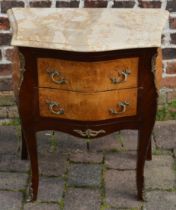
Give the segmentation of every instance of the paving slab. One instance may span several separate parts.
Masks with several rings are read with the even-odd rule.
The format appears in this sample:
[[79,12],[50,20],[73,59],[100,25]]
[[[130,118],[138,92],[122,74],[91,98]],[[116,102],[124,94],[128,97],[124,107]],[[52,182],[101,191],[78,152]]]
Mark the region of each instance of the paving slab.
[[48,153],[49,153],[51,145],[52,131],[48,130],[44,131],[41,131],[36,133],[37,141],[37,146],[39,157],[40,155],[43,156]]
[[22,206],[22,198],[23,196],[21,192],[17,192],[5,191],[0,191],[0,209],[3,210],[20,210]]
[[68,185],[71,186],[77,186],[81,187],[86,186],[93,187],[91,186],[98,187],[99,187],[101,182],[101,173],[102,169],[101,165],[91,164],[71,164],[70,169],[69,167],[68,180]]
[[153,160],[151,161],[147,161],[144,173],[145,177],[145,183],[146,189],[172,189],[176,186],[175,179],[175,172],[173,169],[173,167],[174,161],[172,157],[168,155],[153,155]]
[[157,147],[163,149],[171,149],[176,148],[176,121],[174,120],[170,121],[157,122],[154,128],[154,134]]
[[147,202],[146,201],[144,210],[175,210],[176,208],[176,192],[159,191],[151,191],[146,194],[146,198]]
[[120,208],[139,208],[142,206],[142,202],[138,201],[137,198],[136,184],[135,171],[123,171],[111,170],[107,170],[105,173],[105,189],[106,195],[105,193],[106,199],[106,203],[111,206],[113,207]]
[[137,145],[138,135],[138,131],[136,130],[123,130],[119,133],[121,133],[121,137],[124,151],[125,150],[137,150]]
[[[121,133],[121,135],[123,150],[132,151],[137,150],[138,140],[138,131],[136,130],[123,130],[119,132]],[[156,148],[155,143],[153,138],[153,134],[151,137],[152,141],[152,149],[155,149]]]
[[49,153],[42,156],[40,156],[39,159],[39,167],[40,175],[49,176],[63,176],[67,169],[68,165],[67,157],[62,155],[63,154],[53,153]]
[[20,159],[19,155],[13,154],[0,154],[0,171],[6,171],[23,172],[27,172],[29,171],[29,167],[30,167],[29,161],[23,160]]
[[104,210],[117,210],[117,207],[116,209],[114,208],[107,208]]
[[1,172],[0,173],[0,189],[13,190],[21,190],[26,188],[27,182],[28,174],[17,173]]
[[51,204],[42,203],[38,203],[34,202],[36,203],[29,203],[24,205],[24,210],[60,210],[60,209],[58,204],[54,204],[50,203]]
[[64,183],[63,179],[59,178],[51,177],[52,178],[44,177],[40,177],[39,189],[38,196],[38,200],[45,201],[53,201],[57,202],[61,200],[62,198],[63,193],[64,189]]
[[90,143],[90,151],[98,152],[116,150],[114,151],[118,150],[116,151],[121,151],[123,148],[120,141],[116,138],[117,134],[115,133],[108,135],[104,137],[99,138],[91,140]]
[[103,159],[103,155],[102,153],[88,152],[78,152],[70,154],[70,161],[74,162],[83,163],[102,163]]
[[16,154],[17,152],[17,150],[19,146],[19,141],[17,135],[16,126],[0,126],[0,154]]
[[61,132],[56,132],[56,139],[58,143],[58,147],[59,151],[67,152],[70,153],[68,152],[73,152],[78,151],[76,152],[86,151],[86,143],[85,139],[75,137],[71,135]]
[[99,210],[100,208],[101,197],[100,196],[100,191],[98,190],[89,189],[73,188],[69,188],[67,192],[66,191],[65,202],[64,210]]
[[113,152],[113,153],[106,154],[105,157],[105,166],[108,168],[113,169],[128,170],[134,169],[132,170],[136,169],[136,152],[121,152],[117,153]]
[[54,135],[53,136],[53,131],[49,130],[47,131],[38,132],[37,136],[38,142],[38,149],[39,155],[44,155],[48,153],[52,153],[52,151],[53,151],[59,154],[62,153],[81,152],[86,151],[86,145],[85,140],[81,139],[82,138],[77,138],[70,135],[66,134],[62,132],[54,131]]
[[173,155],[175,159],[176,157],[176,147],[173,151]]
[[129,208],[107,208],[103,210],[141,210],[141,208],[131,208],[133,209]]

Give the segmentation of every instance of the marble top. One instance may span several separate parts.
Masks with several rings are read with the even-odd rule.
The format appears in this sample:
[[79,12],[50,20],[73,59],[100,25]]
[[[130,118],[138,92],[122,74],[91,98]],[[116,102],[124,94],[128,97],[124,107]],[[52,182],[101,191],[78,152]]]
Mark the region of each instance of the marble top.
[[161,33],[168,16],[168,12],[160,9],[117,9],[107,8],[103,9],[69,8],[14,8],[7,11],[13,31],[13,36],[11,44],[15,46],[23,46],[41,48],[56,49],[70,51],[89,52],[114,50],[123,49],[137,48],[160,47],[161,43]]

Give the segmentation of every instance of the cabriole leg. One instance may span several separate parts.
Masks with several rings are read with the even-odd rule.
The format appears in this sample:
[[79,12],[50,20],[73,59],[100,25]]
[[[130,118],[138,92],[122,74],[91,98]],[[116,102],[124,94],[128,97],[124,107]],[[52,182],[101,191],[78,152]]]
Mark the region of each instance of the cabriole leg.
[[38,189],[39,179],[38,163],[37,150],[37,145],[35,132],[31,130],[25,130],[24,133],[26,139],[28,150],[31,166],[31,184],[30,193],[28,201],[35,201],[37,198]]
[[152,160],[152,141],[150,136],[150,141],[148,147],[146,159],[147,160],[149,161]]
[[151,131],[144,127],[143,127],[139,129],[138,136],[138,146],[137,163],[137,169],[136,173],[138,197],[139,200],[143,200],[143,196],[144,182],[144,168],[145,162],[147,155],[147,149],[149,145],[150,147],[150,137]]
[[24,136],[23,129],[21,129],[21,159],[23,160],[27,160],[28,159],[28,155],[26,141]]

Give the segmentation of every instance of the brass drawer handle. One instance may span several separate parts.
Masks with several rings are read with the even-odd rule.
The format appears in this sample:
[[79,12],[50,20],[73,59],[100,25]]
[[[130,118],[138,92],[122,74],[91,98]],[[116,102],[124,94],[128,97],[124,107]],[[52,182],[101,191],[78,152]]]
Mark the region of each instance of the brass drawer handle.
[[104,130],[100,130],[96,131],[94,130],[88,129],[84,131],[80,130],[72,130],[75,132],[79,134],[80,136],[90,138],[91,137],[95,137],[101,133],[106,133],[106,131]]
[[50,77],[53,82],[57,84],[65,84],[69,82],[64,78],[64,77],[59,71],[52,69],[54,70],[50,70],[48,69],[46,70]]
[[126,112],[127,108],[127,107],[129,104],[129,103],[125,101],[122,101],[117,104],[120,108],[121,111],[116,111],[115,109],[111,108],[109,110],[110,114],[115,115],[121,114],[125,112]]
[[[60,115],[64,114],[64,110],[58,102],[52,101],[46,101],[46,103],[47,103],[49,107],[48,107],[50,112],[53,114]],[[55,112],[54,107],[58,109],[58,111],[56,111]]]
[[118,84],[124,82],[126,82],[128,78],[128,77],[131,73],[132,72],[128,69],[123,70],[120,74],[120,72],[118,73],[120,78],[113,77],[111,78],[110,79],[113,84]]

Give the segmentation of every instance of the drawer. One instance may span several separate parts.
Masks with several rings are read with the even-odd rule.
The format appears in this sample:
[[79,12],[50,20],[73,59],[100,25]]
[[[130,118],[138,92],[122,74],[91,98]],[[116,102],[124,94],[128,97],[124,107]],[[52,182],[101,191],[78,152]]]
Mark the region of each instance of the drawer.
[[122,90],[118,91],[118,90],[109,91],[96,93],[84,93],[52,89],[43,88],[39,88],[39,105],[40,115],[44,117],[48,117],[57,118],[77,120],[84,121],[90,121],[103,120],[123,117],[128,116],[132,116],[136,115],[137,107],[137,88]]
[[69,61],[56,59],[38,58],[38,69],[39,87],[44,87],[55,88],[63,90],[71,90],[81,92],[88,92],[92,91],[93,92],[104,91],[108,90],[130,88],[137,87],[138,66],[138,62],[139,58],[135,57],[133,58],[129,58],[112,60],[97,62],[87,62]]

